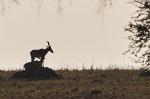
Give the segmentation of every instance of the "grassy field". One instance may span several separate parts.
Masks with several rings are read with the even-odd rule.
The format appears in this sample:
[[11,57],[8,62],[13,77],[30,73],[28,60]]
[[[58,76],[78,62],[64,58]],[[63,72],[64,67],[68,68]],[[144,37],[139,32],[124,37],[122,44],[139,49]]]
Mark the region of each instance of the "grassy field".
[[16,72],[14,71],[0,71],[0,99],[150,99],[150,77],[141,77],[137,74],[139,74],[138,70],[121,70],[117,69],[99,70],[94,70],[90,69],[92,70],[57,70],[56,72],[57,74],[62,76],[63,78],[62,79],[44,80],[37,80],[17,79],[13,79],[9,78]]

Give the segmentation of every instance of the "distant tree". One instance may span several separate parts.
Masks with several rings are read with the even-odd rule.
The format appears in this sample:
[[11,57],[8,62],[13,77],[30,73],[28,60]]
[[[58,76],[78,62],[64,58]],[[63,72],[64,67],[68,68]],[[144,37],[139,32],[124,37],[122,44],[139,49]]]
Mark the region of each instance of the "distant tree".
[[150,0],[132,0],[130,3],[134,4],[137,8],[137,10],[133,16],[132,18],[131,16],[131,20],[128,25],[125,29],[125,31],[127,31],[131,33],[128,37],[128,38],[130,41],[130,43],[128,49],[125,53],[129,53],[134,56],[135,62],[141,63],[145,66],[149,66],[150,64]]

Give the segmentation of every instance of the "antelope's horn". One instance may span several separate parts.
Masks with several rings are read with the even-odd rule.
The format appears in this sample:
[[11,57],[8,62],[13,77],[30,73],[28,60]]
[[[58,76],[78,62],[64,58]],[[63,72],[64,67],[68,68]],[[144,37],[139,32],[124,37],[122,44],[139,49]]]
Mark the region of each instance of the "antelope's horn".
[[45,41],[47,42],[49,47],[50,47],[49,41]]

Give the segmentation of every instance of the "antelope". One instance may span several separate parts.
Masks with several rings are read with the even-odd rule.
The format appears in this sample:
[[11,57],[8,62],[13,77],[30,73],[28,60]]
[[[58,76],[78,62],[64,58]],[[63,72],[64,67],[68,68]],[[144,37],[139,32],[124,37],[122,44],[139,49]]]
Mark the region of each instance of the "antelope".
[[50,51],[52,54],[53,52],[53,51],[49,43],[49,41],[47,41],[48,45],[46,49],[41,49],[33,50],[30,52],[31,58],[31,62],[34,62],[35,57],[36,58],[40,59],[41,62],[43,62],[45,58],[45,55]]

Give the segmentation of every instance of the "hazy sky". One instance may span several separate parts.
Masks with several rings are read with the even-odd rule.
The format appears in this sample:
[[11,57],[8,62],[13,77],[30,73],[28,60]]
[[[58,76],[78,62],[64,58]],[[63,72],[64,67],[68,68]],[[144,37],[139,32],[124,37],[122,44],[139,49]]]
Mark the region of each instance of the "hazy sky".
[[22,68],[24,63],[30,61],[30,56],[29,52],[33,49],[45,48],[47,44],[45,41],[49,40],[54,51],[54,54],[48,53],[46,56],[45,65],[56,69],[61,67],[78,68],[83,64],[87,67],[92,64],[98,66],[110,64],[129,64],[130,62],[127,57],[122,55],[123,52],[126,51],[128,46],[127,33],[123,31],[124,28],[127,24],[132,13],[134,9],[126,4],[124,0],[117,0],[112,7],[108,7],[103,11],[98,14],[97,13],[99,5],[100,5],[99,0],[73,0],[72,2],[69,0],[62,0],[61,3],[56,2],[56,0],[44,0],[40,10],[38,10],[38,2],[34,0],[22,0],[20,6],[12,5],[12,7],[7,9],[0,17],[0,43],[1,47],[0,56],[0,65],[2,69],[9,68]]

